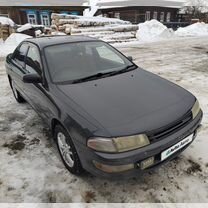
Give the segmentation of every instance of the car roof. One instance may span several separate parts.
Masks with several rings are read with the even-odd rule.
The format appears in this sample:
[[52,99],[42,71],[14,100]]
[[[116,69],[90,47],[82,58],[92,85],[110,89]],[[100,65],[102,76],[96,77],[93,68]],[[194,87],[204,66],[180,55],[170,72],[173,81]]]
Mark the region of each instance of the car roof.
[[30,42],[35,44],[39,46],[40,50],[41,49],[48,46],[62,44],[66,43],[81,42],[95,41],[99,41],[97,39],[85,36],[80,36],[76,35],[72,36],[64,35],[59,35],[57,36],[46,36],[34,38],[29,38],[24,41],[26,42]]

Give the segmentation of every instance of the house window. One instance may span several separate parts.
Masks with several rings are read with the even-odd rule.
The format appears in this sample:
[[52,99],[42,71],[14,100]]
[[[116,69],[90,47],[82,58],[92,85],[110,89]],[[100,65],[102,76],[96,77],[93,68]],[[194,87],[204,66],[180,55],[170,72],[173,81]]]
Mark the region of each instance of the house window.
[[37,18],[36,11],[30,10],[26,11],[27,13],[27,17],[28,23],[33,24],[37,24]]
[[120,19],[120,13],[119,12],[115,12],[114,17],[118,19]]
[[150,20],[151,12],[150,11],[146,11],[145,18],[146,21],[149,21]]
[[156,19],[157,21],[158,16],[158,12],[155,11],[153,14],[153,19]]
[[71,15],[79,15],[79,12],[75,11],[72,11],[68,13]]
[[160,14],[160,22],[164,22],[165,14],[166,13],[162,12]]
[[47,26],[49,27],[50,25],[50,20],[49,13],[47,12],[41,12],[40,16],[41,18],[41,23],[42,25]]
[[115,12],[114,17],[118,19],[120,19],[120,13],[119,12]]
[[9,15],[7,14],[1,14],[0,12],[0,18],[1,16],[5,17],[9,17]]
[[171,13],[169,11],[167,14],[166,21],[169,22],[171,21]]

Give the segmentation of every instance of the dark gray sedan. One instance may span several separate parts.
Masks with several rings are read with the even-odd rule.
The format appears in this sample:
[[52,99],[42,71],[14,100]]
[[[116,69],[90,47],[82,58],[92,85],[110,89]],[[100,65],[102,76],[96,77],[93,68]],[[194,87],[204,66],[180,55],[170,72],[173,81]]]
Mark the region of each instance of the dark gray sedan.
[[82,36],[55,36],[24,40],[13,53],[7,56],[6,65],[9,82],[15,98],[19,102],[27,101],[47,123],[51,129],[63,162],[69,171],[75,174],[80,174],[84,169],[93,174],[106,177],[135,176],[139,173],[152,168],[174,158],[192,143],[196,136],[202,119],[202,112],[196,98],[190,93],[184,89],[158,76],[143,70],[133,63],[131,57],[126,57],[114,48],[105,42]]

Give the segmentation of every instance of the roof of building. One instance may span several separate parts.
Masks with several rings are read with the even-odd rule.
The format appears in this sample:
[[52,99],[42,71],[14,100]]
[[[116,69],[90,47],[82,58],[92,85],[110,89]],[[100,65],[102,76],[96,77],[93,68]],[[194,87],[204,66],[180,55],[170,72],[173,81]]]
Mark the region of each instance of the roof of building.
[[151,6],[166,7],[181,8],[184,4],[187,1],[185,0],[98,0],[97,5],[98,6],[101,8],[105,8],[120,7],[125,7],[142,6]]
[[74,36],[61,35],[57,36],[49,36],[34,38],[29,38],[24,41],[29,42],[30,42],[35,44],[39,46],[40,48],[41,49],[45,47],[55,45],[68,43],[79,42],[93,41],[97,40],[97,39],[85,36]]
[[25,0],[0,0],[0,6],[83,6],[84,3],[88,2],[88,0],[35,0],[31,1]]

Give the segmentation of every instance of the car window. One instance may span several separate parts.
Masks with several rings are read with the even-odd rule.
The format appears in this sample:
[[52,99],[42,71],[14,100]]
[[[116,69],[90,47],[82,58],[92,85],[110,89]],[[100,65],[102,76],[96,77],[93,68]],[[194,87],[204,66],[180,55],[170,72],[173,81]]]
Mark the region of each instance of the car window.
[[23,61],[25,61],[25,57],[28,49],[28,45],[27,43],[23,43],[20,47],[16,49],[14,54],[13,58],[18,65],[23,68],[25,66],[25,62]]
[[38,48],[35,46],[31,45],[30,47],[29,45],[29,49],[27,54],[25,64],[26,62],[26,69],[28,73],[33,73],[31,74],[37,73],[41,75],[42,73],[42,67],[41,63],[40,54]]
[[102,46],[96,48],[96,49],[100,57],[106,59],[110,61],[113,61],[123,64],[125,63],[123,59],[122,59],[115,53],[104,45]]
[[132,64],[129,60],[112,47],[104,42],[98,41],[91,41],[87,42],[68,43],[50,46],[46,47],[44,50],[51,78],[56,83],[69,82],[89,76],[102,72],[103,73],[120,70],[123,69]]

